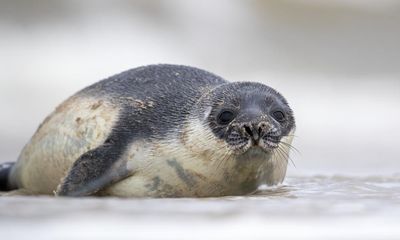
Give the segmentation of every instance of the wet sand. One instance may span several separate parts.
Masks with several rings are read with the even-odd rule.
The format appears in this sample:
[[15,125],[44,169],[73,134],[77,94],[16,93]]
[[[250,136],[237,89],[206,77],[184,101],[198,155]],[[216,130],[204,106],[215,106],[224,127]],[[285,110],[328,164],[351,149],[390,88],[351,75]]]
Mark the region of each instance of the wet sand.
[[282,186],[266,189],[254,196],[195,199],[128,199],[106,198],[68,198],[13,196],[0,198],[0,229],[2,239],[171,239],[344,239],[400,239],[400,175],[369,177],[315,176],[289,177]]

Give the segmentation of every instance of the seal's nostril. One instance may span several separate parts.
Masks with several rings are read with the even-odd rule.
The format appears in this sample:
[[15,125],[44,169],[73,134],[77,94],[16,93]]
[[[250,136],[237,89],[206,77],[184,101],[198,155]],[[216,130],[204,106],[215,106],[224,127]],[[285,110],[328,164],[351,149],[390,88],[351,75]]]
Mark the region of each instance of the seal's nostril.
[[246,125],[244,125],[244,128],[247,133],[252,137],[253,137],[253,133],[250,126]]
[[260,136],[262,136],[267,132],[268,132],[269,127],[268,123],[264,122],[262,122],[258,124],[258,132]]
[[262,129],[261,125],[258,129],[258,135],[261,136],[263,131],[263,127]]

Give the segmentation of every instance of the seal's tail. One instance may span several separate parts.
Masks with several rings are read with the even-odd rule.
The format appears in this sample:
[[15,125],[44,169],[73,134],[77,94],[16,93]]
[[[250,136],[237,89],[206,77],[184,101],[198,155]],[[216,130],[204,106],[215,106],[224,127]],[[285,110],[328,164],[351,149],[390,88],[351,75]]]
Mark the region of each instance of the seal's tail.
[[12,190],[9,186],[9,175],[10,171],[14,165],[16,163],[8,162],[6,163],[4,163],[0,164],[0,191],[5,191]]

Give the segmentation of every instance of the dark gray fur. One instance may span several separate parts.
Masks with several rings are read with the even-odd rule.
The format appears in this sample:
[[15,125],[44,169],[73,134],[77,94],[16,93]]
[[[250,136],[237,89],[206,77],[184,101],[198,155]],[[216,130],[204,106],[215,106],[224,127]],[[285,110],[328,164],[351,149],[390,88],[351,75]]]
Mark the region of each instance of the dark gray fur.
[[[110,140],[118,141],[125,133],[124,139],[143,138],[163,138],[170,131],[174,132],[182,126],[182,123],[192,111],[194,105],[204,92],[219,85],[227,84],[227,81],[211,73],[192,67],[176,65],[152,65],[141,67],[124,72],[99,82],[83,90],[80,94],[98,96],[101,98],[106,97],[123,108],[122,115],[113,133],[111,134]],[[136,99],[145,102],[152,101],[155,105],[144,110],[135,106]]]

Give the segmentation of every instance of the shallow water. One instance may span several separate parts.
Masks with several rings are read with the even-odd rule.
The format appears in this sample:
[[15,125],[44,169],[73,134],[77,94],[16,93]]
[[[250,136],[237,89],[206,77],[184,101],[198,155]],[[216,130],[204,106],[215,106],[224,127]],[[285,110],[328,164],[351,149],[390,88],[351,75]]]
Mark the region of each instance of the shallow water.
[[195,199],[137,199],[91,198],[70,199],[46,197],[0,197],[0,223],[1,239],[78,239],[159,239],[305,239],[400,239],[400,175],[357,177],[335,176],[313,176],[289,177],[282,186],[266,189],[253,196]]

